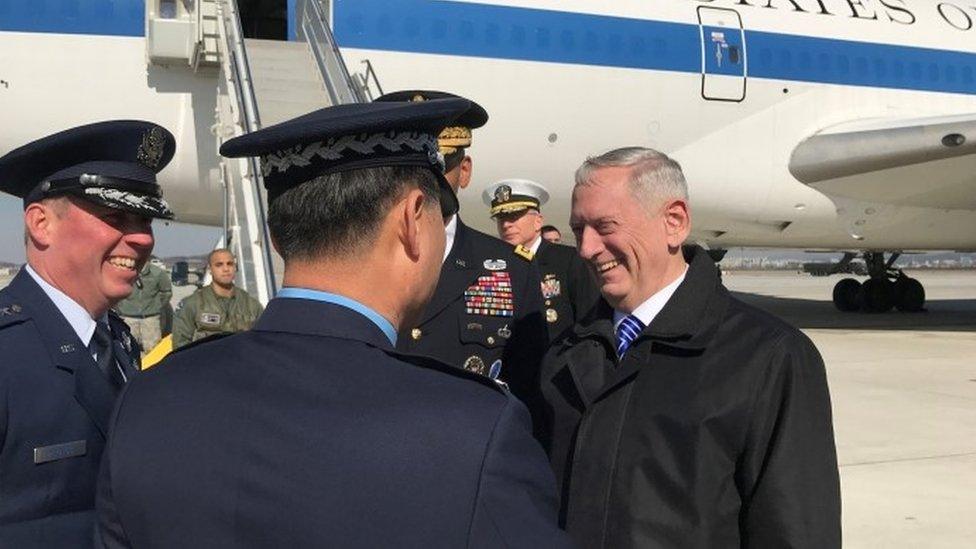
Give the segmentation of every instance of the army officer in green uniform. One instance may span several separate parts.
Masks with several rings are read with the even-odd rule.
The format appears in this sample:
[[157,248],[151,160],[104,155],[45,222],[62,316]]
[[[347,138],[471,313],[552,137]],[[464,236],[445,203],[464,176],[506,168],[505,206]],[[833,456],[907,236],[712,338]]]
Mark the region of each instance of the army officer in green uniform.
[[212,277],[212,284],[199,289],[193,294],[182,301],[174,317],[173,336],[173,348],[176,349],[189,343],[218,333],[235,332],[249,329],[263,310],[262,305],[241,288],[235,287],[236,262],[232,253],[226,249],[216,249],[209,254],[208,262]]
[[525,179],[506,179],[489,186],[483,193],[483,200],[490,208],[490,214],[496,222],[500,238],[515,246],[517,254],[532,258],[538,268],[541,278],[541,288],[550,341],[557,341],[563,333],[574,325],[599,299],[599,291],[591,275],[574,247],[553,243],[541,237],[545,220],[539,208],[549,199],[549,193],[541,184]]

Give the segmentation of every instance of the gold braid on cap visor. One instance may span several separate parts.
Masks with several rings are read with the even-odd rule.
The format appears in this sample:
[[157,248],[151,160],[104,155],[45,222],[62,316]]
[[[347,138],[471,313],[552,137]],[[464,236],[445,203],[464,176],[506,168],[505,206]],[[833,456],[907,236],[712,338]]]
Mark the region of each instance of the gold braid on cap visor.
[[442,154],[447,155],[456,152],[458,149],[470,146],[472,141],[472,134],[471,129],[463,126],[452,126],[446,128],[439,134],[438,141],[439,150]]
[[520,211],[528,209],[539,209],[539,204],[537,201],[524,200],[520,201],[513,201],[500,204],[491,207],[489,211],[491,216],[495,216],[501,213],[508,213]]

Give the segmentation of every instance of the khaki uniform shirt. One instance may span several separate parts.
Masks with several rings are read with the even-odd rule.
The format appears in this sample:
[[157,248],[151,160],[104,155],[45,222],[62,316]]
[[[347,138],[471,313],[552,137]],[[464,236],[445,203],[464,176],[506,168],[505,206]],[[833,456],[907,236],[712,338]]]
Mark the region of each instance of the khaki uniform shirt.
[[241,288],[235,287],[231,297],[220,297],[214,291],[211,284],[199,289],[193,294],[182,301],[174,316],[173,335],[173,348],[176,349],[189,343],[218,333],[235,332],[249,329],[263,310],[262,305]]

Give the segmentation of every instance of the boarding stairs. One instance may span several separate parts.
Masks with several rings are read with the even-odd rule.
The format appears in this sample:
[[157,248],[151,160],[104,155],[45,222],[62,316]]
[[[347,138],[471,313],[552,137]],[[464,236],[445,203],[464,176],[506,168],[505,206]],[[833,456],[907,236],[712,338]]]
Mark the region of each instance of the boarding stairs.
[[[371,96],[367,77],[350,75],[332,35],[328,19],[330,0],[299,0],[296,9],[298,42],[244,39],[236,0],[210,0],[199,5],[214,4],[215,36],[213,42],[220,65],[215,132],[219,145],[232,138],[331,105],[369,101]],[[235,252],[239,260],[239,284],[264,304],[272,297],[282,281],[283,263],[271,245],[266,219],[266,200],[259,160],[254,158],[236,159],[220,158],[220,172],[225,188],[225,241]],[[205,47],[200,55],[208,55]]]

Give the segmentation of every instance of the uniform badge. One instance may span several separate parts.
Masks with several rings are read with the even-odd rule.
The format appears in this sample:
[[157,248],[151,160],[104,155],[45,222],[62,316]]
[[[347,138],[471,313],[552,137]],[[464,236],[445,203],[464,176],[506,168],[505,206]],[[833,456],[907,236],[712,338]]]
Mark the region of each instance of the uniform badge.
[[507,324],[506,325],[499,329],[498,328],[497,334],[501,337],[505,339],[507,339],[511,337],[512,333]]
[[221,322],[221,315],[214,313],[202,313],[199,315],[199,319],[202,324],[213,325],[219,325]]
[[541,284],[542,293],[545,299],[549,299],[561,295],[561,283],[554,274],[546,274]]
[[468,330],[475,331],[479,331],[483,330],[483,325],[479,323],[468,323],[466,327]]
[[488,370],[483,360],[479,357],[475,355],[466,359],[463,365],[463,369],[475,373],[485,376],[488,374]]
[[558,312],[554,309],[550,308],[546,310],[546,318],[547,322],[551,323],[555,323],[558,319]]
[[507,261],[500,259],[486,259],[483,264],[484,268],[491,271],[499,271],[503,270],[507,268]]
[[76,346],[72,343],[65,343],[67,344],[62,344],[60,347],[60,353],[65,354],[73,352],[76,350]]
[[504,203],[510,201],[511,197],[512,190],[510,186],[506,185],[500,185],[495,192],[495,201],[498,203]]
[[500,359],[496,359],[491,365],[488,372],[488,377],[494,380],[497,380],[500,374],[502,367],[502,362]]
[[143,135],[143,139],[137,150],[137,160],[147,167],[152,168],[157,167],[163,155],[166,139],[160,128],[154,127]]
[[528,248],[522,245],[517,245],[514,249],[514,253],[519,256],[527,260],[527,261],[531,261],[534,257],[534,253]]
[[418,328],[415,328],[411,330],[411,335],[412,339],[417,340],[421,338],[422,334],[422,330]]

